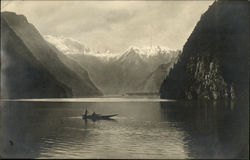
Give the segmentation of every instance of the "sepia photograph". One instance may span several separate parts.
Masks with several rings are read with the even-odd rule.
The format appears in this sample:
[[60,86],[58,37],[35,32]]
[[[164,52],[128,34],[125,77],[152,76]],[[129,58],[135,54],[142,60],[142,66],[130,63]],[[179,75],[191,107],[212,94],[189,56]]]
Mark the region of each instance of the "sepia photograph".
[[0,62],[1,68],[0,85],[0,159],[20,158],[39,159],[60,159],[64,158],[83,159],[249,159],[249,51],[250,41],[249,37],[250,7],[250,1],[224,0],[1,0],[1,51]]

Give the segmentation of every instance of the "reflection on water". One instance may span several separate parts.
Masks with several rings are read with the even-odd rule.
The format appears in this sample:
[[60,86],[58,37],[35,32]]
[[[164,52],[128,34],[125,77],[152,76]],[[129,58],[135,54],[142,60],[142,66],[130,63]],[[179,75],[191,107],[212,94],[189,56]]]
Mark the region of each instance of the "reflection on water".
[[166,115],[168,121],[175,122],[183,122],[179,128],[185,131],[189,136],[184,140],[187,144],[185,149],[190,157],[197,158],[206,158],[210,159],[212,158],[217,159],[248,158],[249,156],[248,150],[249,132],[248,128],[249,124],[248,113],[249,112],[248,107],[249,107],[248,102],[240,102],[242,103],[230,101],[222,101],[218,102],[181,102],[162,104],[162,114]]
[[[76,103],[70,102],[66,103],[38,102],[2,102],[1,138],[0,152],[2,157],[11,158],[19,157],[40,158],[143,158],[202,158],[235,158],[248,157],[248,108],[245,104],[241,105],[236,103],[226,102],[215,103],[181,102],[129,102],[98,102],[97,103],[89,102]],[[89,111],[104,114],[120,114],[111,121],[102,120],[94,122],[90,120],[84,121],[81,116],[86,107]],[[9,141],[13,141],[13,146]]]
[[141,96],[128,97],[123,96],[125,97],[107,97],[89,98],[44,98],[34,99],[36,98],[30,99],[3,99],[0,101],[7,102],[75,102],[73,103],[82,102],[163,102],[176,101],[174,100],[162,99],[158,98],[158,96],[145,97]]

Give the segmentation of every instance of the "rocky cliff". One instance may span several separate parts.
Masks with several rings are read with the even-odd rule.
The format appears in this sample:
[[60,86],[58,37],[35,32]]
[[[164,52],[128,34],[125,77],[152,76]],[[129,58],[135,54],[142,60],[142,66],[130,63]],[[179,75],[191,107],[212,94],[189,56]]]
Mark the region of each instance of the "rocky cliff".
[[212,100],[213,99],[228,98],[233,99],[243,95],[248,96],[249,84],[248,70],[249,68],[248,62],[249,50],[249,2],[238,1],[216,1],[209,8],[202,16],[184,46],[183,51],[178,61],[162,84],[160,90],[162,98],[169,98],[180,99],[184,98],[189,99],[199,99],[199,98]]

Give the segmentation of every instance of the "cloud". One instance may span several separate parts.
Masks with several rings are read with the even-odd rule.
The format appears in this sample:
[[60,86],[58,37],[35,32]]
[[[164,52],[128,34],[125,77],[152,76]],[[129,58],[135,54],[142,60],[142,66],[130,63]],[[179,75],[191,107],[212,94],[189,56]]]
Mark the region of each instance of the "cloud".
[[174,49],[181,49],[196,24],[200,18],[201,14],[205,12],[213,1],[14,1],[5,6],[4,10],[13,11],[26,16],[30,22],[34,24],[42,34],[68,37],[72,37],[81,41],[92,48],[113,50],[115,52],[121,52],[131,45],[142,46],[146,46],[151,44],[151,36],[153,45],[158,45],[167,46]]

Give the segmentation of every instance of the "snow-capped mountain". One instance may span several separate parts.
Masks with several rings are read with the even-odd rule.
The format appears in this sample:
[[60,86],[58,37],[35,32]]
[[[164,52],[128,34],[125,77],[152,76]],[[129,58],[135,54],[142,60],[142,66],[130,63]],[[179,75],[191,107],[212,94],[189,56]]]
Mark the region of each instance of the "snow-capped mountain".
[[174,56],[173,53],[175,54],[175,53],[179,51],[180,50],[169,49],[171,48],[160,46],[144,47],[140,48],[138,47],[132,46],[130,47],[125,51],[124,55],[132,53],[134,54],[138,54],[140,57],[145,59],[146,58],[150,58],[156,56],[163,55],[170,56]]
[[132,63],[138,64],[144,62],[150,61],[153,59],[159,59],[160,61],[164,61],[166,57],[169,59],[175,58],[177,56],[178,50],[168,49],[170,48],[160,46],[144,47],[141,48],[133,46],[129,47],[123,54],[115,54],[108,50],[99,51],[95,49],[87,47],[79,41],[75,39],[66,37],[59,36],[45,35],[44,38],[46,40],[66,55],[81,54],[83,54],[89,56],[93,56],[104,62],[108,62],[117,60],[121,62],[122,63],[128,62],[128,64],[134,64]]
[[141,50],[139,48],[131,47],[121,55],[119,56],[118,61],[122,64],[132,65],[136,64],[134,65],[140,65],[138,64],[144,63],[144,61],[142,57]]
[[119,63],[122,65],[130,66],[133,65],[142,65],[146,63],[149,67],[151,72],[152,71],[154,70],[160,65],[158,64],[168,63],[175,60],[179,55],[181,52],[180,50],[176,50],[170,49],[166,47],[155,46],[151,47],[146,47],[140,48],[132,46],[133,47],[129,47],[117,60],[117,63]]
[[52,44],[59,50],[69,57],[76,61],[80,65],[88,70],[91,78],[102,91],[107,94],[111,94],[131,92],[139,92],[146,87],[144,87],[144,81],[149,87],[151,82],[157,83],[154,81],[147,81],[147,78],[162,64],[170,64],[175,63],[180,53],[180,50],[175,50],[160,46],[144,47],[138,47],[132,46],[123,52],[119,54],[115,54],[107,50],[99,51],[95,49],[89,48],[84,45],[80,42],[71,38],[57,37],[48,35],[43,37]]
[[[149,82],[150,84],[156,81],[147,81],[147,79],[151,73],[152,74],[161,64],[171,64],[175,63],[179,56],[181,52],[180,50],[173,50],[166,47],[155,46],[151,47],[145,47],[141,48],[132,46],[134,47],[129,47],[114,63],[120,69],[119,76],[122,77],[122,81],[120,81],[121,91],[124,92],[135,92],[146,91],[150,92],[151,88],[155,91],[157,87],[148,87],[149,89],[145,90],[144,84],[145,85],[150,86]],[[166,70],[172,66],[170,65],[169,65],[164,68],[168,68]],[[157,78],[160,80],[158,81],[161,81],[161,78]],[[149,83],[141,83],[143,82],[147,82]],[[161,82],[159,82],[160,85],[162,83]]]
[[116,54],[113,53],[109,50],[98,51],[98,50],[87,47],[79,41],[75,39],[66,37],[58,36],[46,35],[45,34],[44,39],[53,45],[59,50],[68,56],[71,56],[75,54],[83,54],[85,55],[97,57],[99,59],[105,62],[107,62],[111,60],[112,59],[114,59],[120,55]]
[[47,41],[52,44],[58,49],[62,52],[67,55],[68,54],[83,54],[91,51],[90,50],[90,49],[85,47],[81,42],[72,38],[68,38],[60,36],[45,35],[44,38]]

